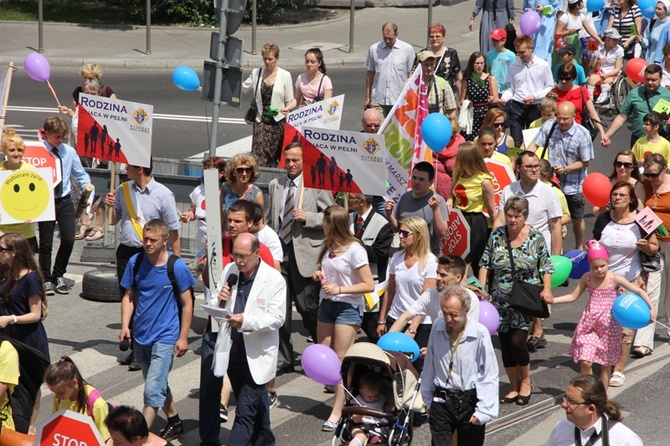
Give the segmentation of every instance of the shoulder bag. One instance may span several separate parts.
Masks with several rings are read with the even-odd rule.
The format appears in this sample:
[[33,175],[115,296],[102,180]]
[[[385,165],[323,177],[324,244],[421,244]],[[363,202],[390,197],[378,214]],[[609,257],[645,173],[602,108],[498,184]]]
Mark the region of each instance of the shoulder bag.
[[[508,301],[511,307],[525,315],[542,318],[546,318],[550,315],[547,304],[539,298],[543,287],[525,282],[516,275],[515,263],[508,230],[506,226],[505,230],[506,242],[510,259],[510,265],[512,273],[512,282],[513,284],[510,297]],[[539,268],[539,258],[538,260],[538,270]]]
[[[595,119],[591,117],[590,113],[586,106],[586,101],[584,93],[585,87],[580,87],[580,91],[582,99],[582,126],[586,128],[590,135],[592,141],[594,141],[599,133],[597,129],[594,124]],[[602,126],[602,122],[597,122],[600,123]]]
[[245,115],[245,123],[252,125],[255,123],[257,115],[257,108],[256,97],[261,77],[262,77],[262,68],[259,68],[258,76],[256,85],[254,90],[254,94],[250,106]]
[[324,96],[321,90],[322,85],[324,77],[327,75],[323,74],[320,81],[317,89],[317,93],[315,97],[314,102],[319,102],[323,100],[324,98]]
[[555,121],[552,125],[549,132],[545,143],[542,147],[542,151],[539,157],[541,159],[549,159],[547,158],[549,157],[545,158],[545,155],[549,149],[549,145],[551,141],[551,137],[553,134],[557,126],[558,122],[556,119]]

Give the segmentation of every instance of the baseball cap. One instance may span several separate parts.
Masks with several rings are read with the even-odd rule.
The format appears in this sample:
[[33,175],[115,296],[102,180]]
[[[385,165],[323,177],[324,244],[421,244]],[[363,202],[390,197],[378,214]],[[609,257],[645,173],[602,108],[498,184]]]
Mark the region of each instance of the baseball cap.
[[622,36],[619,33],[616,29],[612,28],[607,28],[603,33],[603,37],[606,38],[611,38],[617,40],[621,39]]
[[577,54],[576,53],[576,48],[574,44],[567,44],[560,49],[556,52],[560,55],[564,55],[569,53],[573,55]]
[[568,0],[568,4],[575,4],[579,2],[580,1],[582,0]]
[[491,39],[498,40],[506,39],[507,35],[506,31],[502,28],[497,28],[492,31],[489,36]]
[[423,62],[431,58],[435,59],[435,55],[432,51],[428,50],[422,50],[417,54],[417,58],[419,62]]

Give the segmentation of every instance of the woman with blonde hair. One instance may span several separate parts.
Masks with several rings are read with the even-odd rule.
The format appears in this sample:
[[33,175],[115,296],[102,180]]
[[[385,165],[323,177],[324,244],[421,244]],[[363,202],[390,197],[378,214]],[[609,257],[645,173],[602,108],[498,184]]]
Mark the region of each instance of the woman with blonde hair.
[[[357,332],[361,325],[364,308],[364,294],[374,290],[374,282],[365,248],[362,244],[350,231],[350,218],[348,212],[340,206],[334,205],[325,209],[323,215],[323,228],[326,238],[320,253],[316,271],[313,274],[313,280],[321,282],[320,302],[318,310],[317,335],[317,342],[332,348],[341,360],[350,346],[353,345]],[[339,385],[335,391],[335,398],[330,416],[322,426],[322,431],[330,432],[334,431],[340,418],[345,399],[344,389]]]
[[[507,113],[498,108],[492,108],[485,115],[481,127],[490,127],[494,129],[496,133],[496,150],[504,155],[508,155],[508,147],[514,147],[514,139],[507,133],[505,131],[508,126],[506,122],[507,117]],[[477,138],[475,138],[475,142],[477,142]]]
[[[0,165],[0,171],[13,171],[30,169],[34,171],[35,167],[31,164],[23,161],[23,157],[26,147],[24,142],[21,137],[16,134],[14,129],[8,128],[2,141],[2,151],[6,158]],[[35,228],[35,224],[31,221],[27,221],[23,223],[9,224],[0,224],[0,233],[18,233],[25,237],[33,254],[37,252],[38,246]]]
[[[454,172],[452,194],[447,203],[450,208],[453,206],[460,210],[470,227],[470,252],[464,259],[469,268],[472,264],[475,276],[479,269],[479,262],[485,250],[488,237],[481,236],[490,232],[491,222],[495,220],[497,209],[495,205],[495,194],[493,181],[480,150],[473,142],[465,142],[459,147]],[[485,206],[488,211],[488,220],[484,213]]]
[[[380,310],[377,332],[380,337],[393,325],[401,314],[412,306],[425,291],[436,286],[437,270],[437,259],[430,249],[430,237],[427,224],[423,218],[413,216],[401,221],[399,232],[401,250],[393,255],[388,268],[389,280],[386,294],[387,298],[383,300]],[[415,316],[404,330],[406,334],[415,339],[420,348],[426,347],[432,326],[432,322],[429,316]],[[414,365],[420,373],[423,365],[423,358],[419,358]]]
[[259,205],[264,206],[263,194],[260,188],[254,184],[259,179],[260,175],[259,166],[255,156],[250,153],[236,154],[226,165],[224,176],[226,181],[222,188],[224,216],[226,214],[229,207],[236,201],[240,199],[258,203]]

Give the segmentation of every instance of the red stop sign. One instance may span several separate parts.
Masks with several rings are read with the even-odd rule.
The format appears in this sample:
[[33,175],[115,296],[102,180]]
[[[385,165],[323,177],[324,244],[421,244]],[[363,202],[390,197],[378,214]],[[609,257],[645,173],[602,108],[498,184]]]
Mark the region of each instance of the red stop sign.
[[91,417],[71,411],[62,408],[37,426],[36,444],[52,446],[100,446],[105,444],[99,433]]
[[[498,207],[503,189],[516,180],[513,172],[509,167],[509,166],[497,161],[490,159],[485,159],[486,164],[490,174],[493,178],[493,182],[495,195],[495,206]],[[488,216],[488,212],[484,213]]]
[[29,163],[38,168],[44,167],[45,168],[51,168],[52,172],[52,179],[54,187],[60,183],[62,173],[60,159],[58,159],[53,155],[50,152],[41,142],[35,141],[25,141],[26,149],[23,156],[23,160],[28,163]]
[[467,256],[470,250],[470,228],[459,209],[452,208],[449,217],[447,234],[441,240],[442,253],[446,255],[449,254],[457,255],[463,257]]

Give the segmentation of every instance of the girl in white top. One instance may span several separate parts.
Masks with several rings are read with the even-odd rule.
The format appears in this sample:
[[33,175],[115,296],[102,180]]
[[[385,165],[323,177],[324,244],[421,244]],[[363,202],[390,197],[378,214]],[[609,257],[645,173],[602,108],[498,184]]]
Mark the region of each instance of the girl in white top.
[[333,88],[331,79],[326,74],[326,66],[323,60],[323,54],[319,48],[311,48],[305,54],[305,64],[307,71],[297,77],[295,84],[295,98],[290,102],[286,106],[281,112],[285,114],[297,107],[301,107],[326,99],[331,98],[333,94]]
[[[317,326],[317,342],[332,348],[341,360],[354,341],[361,323],[364,306],[364,294],[374,290],[374,282],[366,252],[361,242],[351,234],[349,214],[344,208],[334,205],[325,209],[323,215],[323,228],[326,238],[319,256],[320,261],[313,275],[313,279],[322,283]],[[337,385],[332,412],[322,427],[323,431],[334,431],[340,418],[345,398],[344,389]]]
[[[385,333],[386,329],[391,327],[396,320],[403,312],[411,307],[425,291],[436,286],[437,270],[437,258],[430,252],[429,234],[426,222],[421,218],[414,216],[403,220],[400,226],[399,233],[401,251],[394,254],[389,265],[389,281],[386,296],[380,309],[377,332],[380,337]],[[432,324],[430,316],[415,316],[406,328],[406,334],[414,338],[421,348],[426,347]],[[419,372],[422,367],[422,357],[413,364]]]

